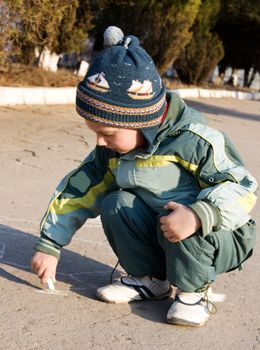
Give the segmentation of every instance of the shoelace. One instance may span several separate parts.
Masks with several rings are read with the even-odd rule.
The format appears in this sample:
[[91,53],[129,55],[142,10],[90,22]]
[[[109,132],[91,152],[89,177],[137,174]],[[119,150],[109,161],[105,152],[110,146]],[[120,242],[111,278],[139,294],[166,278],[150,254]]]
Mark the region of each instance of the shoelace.
[[[139,284],[140,282],[134,276],[128,275],[126,276],[122,276],[120,279],[121,283],[126,286],[135,289],[139,295],[143,300],[152,299],[156,297],[154,293],[145,285],[143,284]],[[130,281],[128,282],[124,281],[124,279],[128,279]],[[134,282],[132,283],[131,284],[131,279]],[[152,279],[151,276],[150,279]]]
[[[122,276],[120,279],[121,283],[136,290],[143,300],[155,298],[155,295],[149,289],[149,288],[144,285],[140,285],[140,286],[135,284],[127,283],[122,279],[127,278],[129,278],[134,280],[136,279],[132,276],[128,274],[127,276]],[[119,260],[118,260],[110,275],[110,284],[114,283],[113,282],[113,275],[116,269],[119,264]],[[152,279],[151,276],[150,278]]]
[[195,293],[203,294],[199,300],[197,302],[193,303],[187,303],[180,299],[181,298],[177,295],[176,294],[175,300],[176,300],[185,305],[192,306],[198,305],[202,302],[204,302],[206,305],[207,309],[209,313],[214,314],[217,312],[217,308],[215,304],[210,300],[208,294],[211,284],[212,283],[209,283],[197,290],[196,291]]
[[119,264],[119,260],[118,260],[112,271],[110,275],[110,279],[109,280],[111,285],[113,282],[113,275],[115,271]]
[[199,289],[195,292],[201,293],[199,294],[203,293],[203,295],[201,299],[201,301],[205,302],[207,307],[208,312],[212,314],[216,314],[217,310],[217,308],[215,304],[209,299],[208,293],[212,283],[208,283],[200,289]]

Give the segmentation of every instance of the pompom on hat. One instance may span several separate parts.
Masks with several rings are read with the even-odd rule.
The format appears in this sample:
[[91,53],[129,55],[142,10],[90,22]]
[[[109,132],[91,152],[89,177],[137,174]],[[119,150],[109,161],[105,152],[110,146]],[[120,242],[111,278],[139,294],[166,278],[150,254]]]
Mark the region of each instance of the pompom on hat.
[[78,84],[76,100],[76,109],[79,115],[90,121],[113,127],[138,129],[152,127],[160,124],[161,120],[166,104],[165,89],[152,59],[140,45],[138,38],[134,36],[123,36],[123,32],[118,27],[108,27],[104,34],[104,44],[107,48],[102,51],[93,62],[88,71],[83,81]]
[[110,47],[117,44],[119,41],[123,39],[124,35],[124,34],[120,28],[113,26],[109,26],[105,31],[103,35],[104,41],[104,47]]

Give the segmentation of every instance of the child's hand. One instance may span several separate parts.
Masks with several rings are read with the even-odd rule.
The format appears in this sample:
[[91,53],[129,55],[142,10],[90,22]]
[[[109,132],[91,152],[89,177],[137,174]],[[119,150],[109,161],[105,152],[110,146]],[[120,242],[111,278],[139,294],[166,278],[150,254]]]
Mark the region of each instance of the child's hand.
[[188,237],[196,232],[201,226],[201,222],[199,218],[195,212],[190,208],[181,204],[171,201],[166,204],[165,209],[171,210],[173,211],[169,214],[160,218],[161,229],[164,235],[170,242],[174,243],[182,240]]
[[48,280],[48,278],[51,278],[55,283],[56,270],[58,262],[57,258],[51,255],[46,254],[38,251],[35,254],[32,258],[31,263],[32,270],[34,271],[41,280],[41,283],[45,284]]

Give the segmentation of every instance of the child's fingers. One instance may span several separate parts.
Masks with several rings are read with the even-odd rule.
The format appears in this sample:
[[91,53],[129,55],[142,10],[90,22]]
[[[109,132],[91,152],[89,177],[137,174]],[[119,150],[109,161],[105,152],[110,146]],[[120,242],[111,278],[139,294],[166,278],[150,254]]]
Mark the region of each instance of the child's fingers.
[[164,207],[166,209],[170,210],[174,210],[181,206],[182,205],[173,201],[171,201],[167,203]]
[[35,258],[34,256],[31,260],[31,267],[32,271],[36,273],[37,265],[38,267],[38,262]]
[[48,281],[50,277],[49,272],[48,274],[46,270],[45,270],[41,278],[41,282],[42,284],[46,284]]
[[48,269],[43,269],[42,271],[41,269],[37,275],[41,280],[42,285],[43,284],[46,284],[50,278],[54,283],[55,281],[55,274],[54,274]]
[[46,284],[49,278],[51,278],[55,283],[56,270],[57,262],[58,262],[57,258],[54,257],[50,255],[44,254],[46,253],[37,252],[33,257],[31,261],[31,265],[32,269],[41,281],[41,283]]
[[50,276],[50,271],[45,267],[47,266],[41,265],[40,266],[36,266],[34,271],[39,279],[41,280],[41,283],[45,284]]
[[162,232],[163,230],[163,232],[167,231],[167,228],[165,224],[161,224],[160,227]]
[[41,267],[37,268],[35,272],[38,277],[38,278],[42,280],[44,275],[46,271],[46,268],[42,266],[39,266]]
[[167,216],[163,216],[159,218],[161,219],[159,220],[161,224],[165,224],[167,220]]
[[31,266],[33,271],[37,274],[38,274],[38,272],[41,268],[43,265],[43,263],[41,259],[39,259],[35,256],[34,256],[31,261]]
[[163,234],[166,239],[169,239],[172,235],[172,234],[166,231],[164,231]]

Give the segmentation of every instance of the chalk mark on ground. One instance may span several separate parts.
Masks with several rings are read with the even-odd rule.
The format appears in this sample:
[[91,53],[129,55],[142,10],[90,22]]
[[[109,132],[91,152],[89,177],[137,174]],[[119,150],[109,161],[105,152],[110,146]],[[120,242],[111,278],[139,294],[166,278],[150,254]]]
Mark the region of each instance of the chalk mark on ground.
[[[84,284],[84,287],[72,287],[71,291],[84,290],[90,288],[96,290],[97,286],[89,282],[82,278],[82,276],[95,276],[101,275],[106,273],[108,271],[100,270],[91,271],[87,271],[75,273],[66,273],[57,271],[57,276],[67,277],[76,282]],[[31,267],[27,265],[19,264],[5,259],[6,244],[0,241],[0,259],[3,264],[26,271],[31,271]],[[0,216],[0,222],[7,222],[29,224],[38,224],[38,222],[32,220],[18,219],[13,218],[4,216]],[[19,232],[13,231],[16,230],[21,230],[21,228],[17,227],[12,230],[7,228],[1,228],[0,233],[7,234],[5,233],[11,234],[15,236],[19,236],[23,235],[27,238],[35,239],[35,236],[31,236],[21,231]],[[107,241],[102,242],[94,241],[77,237],[74,237],[73,240],[81,241],[87,243],[104,246],[110,249]],[[68,293],[64,291],[57,290],[53,291],[43,289],[41,290],[36,290],[37,293],[61,295],[68,295]],[[98,219],[89,220],[87,227],[101,227],[101,223],[98,217]],[[33,234],[39,231],[33,230],[30,230]],[[113,266],[110,267],[113,268]]]

